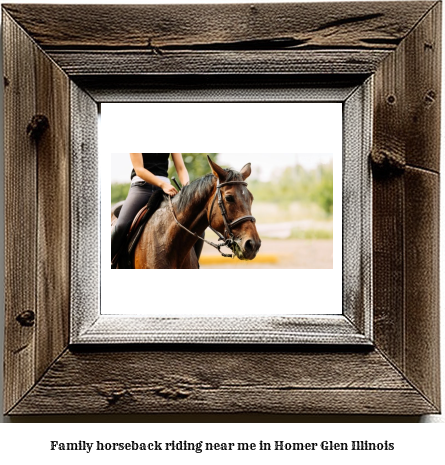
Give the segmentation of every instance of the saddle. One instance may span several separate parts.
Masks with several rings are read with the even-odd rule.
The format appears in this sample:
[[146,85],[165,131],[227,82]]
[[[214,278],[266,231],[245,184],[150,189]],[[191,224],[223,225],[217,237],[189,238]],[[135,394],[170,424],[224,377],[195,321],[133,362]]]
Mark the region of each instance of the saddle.
[[[119,262],[123,261],[122,258],[125,253],[126,258],[125,262],[127,262],[135,248],[139,239],[143,229],[149,218],[149,215],[147,215],[148,209],[148,205],[145,205],[137,214],[132,223],[130,229],[124,242],[122,245],[121,250],[117,253],[112,262],[112,267],[116,267]],[[122,205],[120,205],[114,210],[114,214],[118,219]]]
[[132,223],[129,232],[127,236],[127,242],[132,238],[135,232],[142,223],[144,216],[148,209],[146,204],[137,214]]

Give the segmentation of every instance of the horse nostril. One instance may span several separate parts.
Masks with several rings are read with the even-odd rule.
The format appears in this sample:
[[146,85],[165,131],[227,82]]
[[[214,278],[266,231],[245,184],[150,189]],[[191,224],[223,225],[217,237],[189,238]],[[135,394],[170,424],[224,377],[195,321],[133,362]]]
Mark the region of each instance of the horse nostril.
[[245,250],[250,252],[254,250],[254,242],[251,240],[247,240],[245,244]]

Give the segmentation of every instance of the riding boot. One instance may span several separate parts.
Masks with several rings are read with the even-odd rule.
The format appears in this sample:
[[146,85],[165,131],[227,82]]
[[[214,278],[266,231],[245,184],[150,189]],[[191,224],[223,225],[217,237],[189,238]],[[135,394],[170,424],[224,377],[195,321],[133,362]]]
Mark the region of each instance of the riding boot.
[[115,269],[118,263],[119,259],[119,254],[121,247],[121,235],[117,233],[116,228],[117,227],[114,227],[111,233],[111,269]]

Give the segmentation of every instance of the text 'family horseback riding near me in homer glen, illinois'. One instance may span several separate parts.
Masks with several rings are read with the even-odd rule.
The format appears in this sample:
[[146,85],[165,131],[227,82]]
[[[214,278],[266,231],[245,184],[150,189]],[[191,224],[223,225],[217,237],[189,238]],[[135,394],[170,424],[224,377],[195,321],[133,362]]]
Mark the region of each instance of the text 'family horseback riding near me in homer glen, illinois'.
[[100,441],[90,442],[82,440],[75,442],[61,442],[54,440],[50,442],[50,450],[55,451],[84,451],[88,453],[95,451],[191,451],[197,453],[217,451],[349,451],[390,451],[395,450],[395,444],[386,440],[379,442],[370,442],[366,440],[354,440],[346,442],[337,442],[330,440],[324,440],[320,442],[288,442],[280,440],[266,442],[261,440],[257,442],[206,442],[202,441],[192,442],[184,440],[165,442],[161,442],[156,440],[149,442],[102,442]]

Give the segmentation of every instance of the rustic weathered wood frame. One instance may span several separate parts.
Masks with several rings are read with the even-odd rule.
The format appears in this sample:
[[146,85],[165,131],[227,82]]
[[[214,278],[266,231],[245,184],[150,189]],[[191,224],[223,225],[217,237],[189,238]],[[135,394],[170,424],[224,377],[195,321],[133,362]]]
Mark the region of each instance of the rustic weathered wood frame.
[[[363,3],[151,6],[147,5],[3,5],[5,115],[5,229],[6,251],[5,288],[5,370],[4,411],[11,415],[58,413],[236,412],[420,414],[440,411],[439,379],[438,235],[441,12],[440,2]],[[362,83],[373,76],[373,131],[371,157],[373,164],[373,322],[372,347],[321,345],[317,346],[150,346],[75,347],[69,344],[70,279],[70,227],[82,222],[83,209],[70,209],[70,157],[74,151],[94,168],[95,124],[77,125],[74,138],[72,120],[79,117],[78,107],[87,122],[97,113],[97,103],[115,99],[117,94],[133,99],[167,85],[185,90],[199,86],[279,86],[333,87]],[[85,186],[85,196],[96,186]]]

